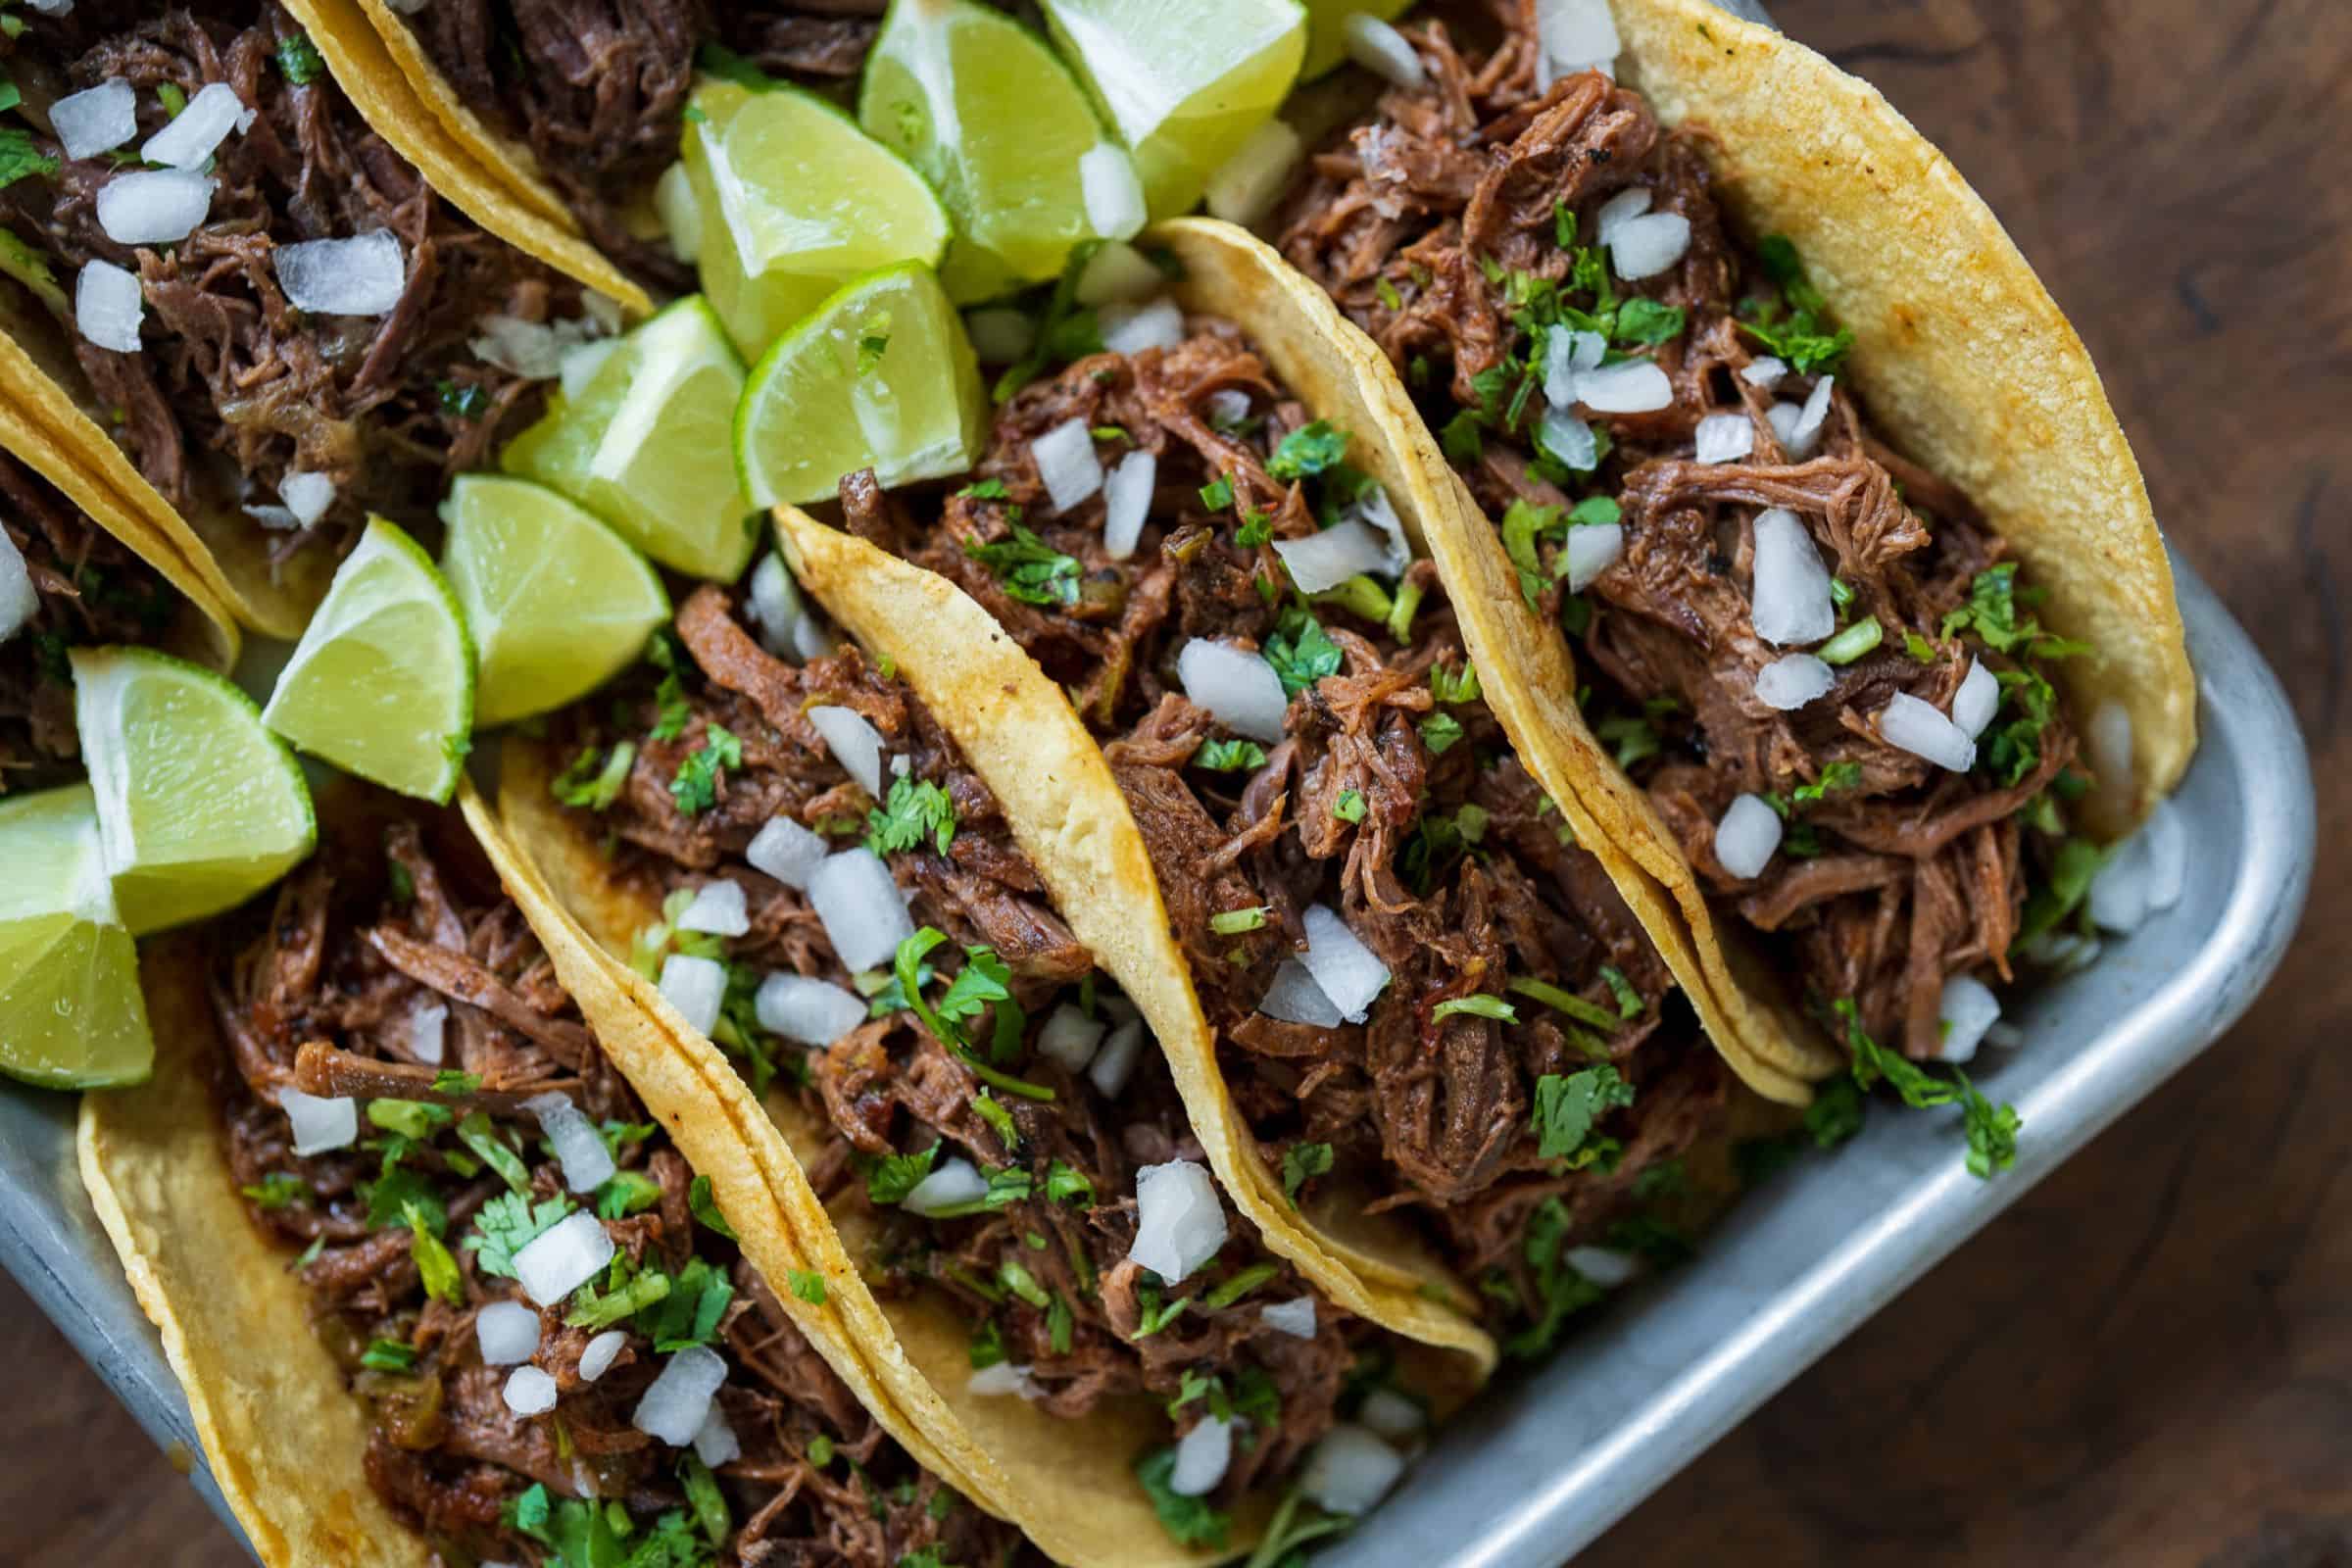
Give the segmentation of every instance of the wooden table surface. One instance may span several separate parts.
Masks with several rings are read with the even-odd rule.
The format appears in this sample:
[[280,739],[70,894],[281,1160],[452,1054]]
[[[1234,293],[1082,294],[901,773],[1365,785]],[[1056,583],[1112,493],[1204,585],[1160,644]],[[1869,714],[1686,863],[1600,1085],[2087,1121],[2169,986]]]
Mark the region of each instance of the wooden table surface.
[[[2136,447],[2170,535],[2233,609],[2289,686],[2321,777],[2322,856],[2306,929],[2277,982],[2233,1034],[1737,1431],[1581,1559],[1592,1568],[1686,1564],[2195,1564],[2221,1568],[2312,1568],[2352,1563],[2352,863],[2338,837],[2352,825],[2344,699],[2352,423],[2352,28],[2341,0],[1772,0],[1785,26],[1886,90],[1993,203],[2088,342]],[[23,1568],[227,1568],[239,1562],[186,1487],[13,1288],[0,1279],[0,1365],[11,1370],[0,1498],[9,1560]]]

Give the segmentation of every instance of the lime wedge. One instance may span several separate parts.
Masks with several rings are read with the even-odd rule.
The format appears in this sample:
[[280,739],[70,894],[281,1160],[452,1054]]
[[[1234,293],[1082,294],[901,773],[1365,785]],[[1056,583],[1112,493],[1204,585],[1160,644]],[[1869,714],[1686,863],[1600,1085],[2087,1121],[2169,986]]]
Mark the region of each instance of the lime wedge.
[[1297,0],[1042,0],[1049,26],[1133,152],[1153,219],[1184,212],[1198,202],[1209,178],[1275,112],[1298,74],[1306,44],[1305,14]]
[[1298,79],[1305,81],[1317,80],[1348,58],[1343,27],[1349,15],[1366,14],[1385,22],[1392,22],[1412,4],[1410,0],[1304,0],[1308,21],[1308,42]]
[[137,936],[234,907],[308,856],[315,842],[315,817],[300,766],[282,744],[266,730],[250,697],[209,670],[150,650],[103,647],[73,652],[77,736],[87,763],[114,898],[130,931]]
[[132,938],[121,923],[107,874],[94,797],[86,783],[0,802],[0,861],[10,872],[0,883],[0,1073],[53,1089],[107,1087],[142,1081],[150,1070],[153,1053]]
[[523,480],[476,474],[459,477],[440,512],[447,527],[442,566],[479,654],[474,723],[485,728],[553,710],[590,692],[638,657],[652,631],[668,619],[670,606],[659,575],[636,550],[595,516],[552,489]]
[[707,80],[694,94],[681,147],[687,177],[701,215],[697,255],[705,292],[744,356],[754,359],[849,278],[885,265],[910,260],[936,266],[952,233],[946,208],[917,172],[827,101],[789,85],[757,92],[732,82]]
[[421,549],[401,529],[380,517],[371,517],[360,544],[343,564],[291,657],[262,715],[265,724],[297,747],[351,773],[411,796],[445,804],[453,793],[468,747],[474,697],[474,651],[453,592]]
[[572,395],[557,394],[544,416],[504,448],[499,462],[506,471],[550,485],[596,514],[650,557],[682,572],[727,582],[742,573],[755,544],[748,504],[738,490],[727,455],[734,411],[743,386],[743,366],[716,317],[700,296],[690,296],[671,305],[612,344]]
[[751,374],[735,422],[736,459],[745,490],[761,509],[782,502],[804,505],[835,496],[841,476],[870,466],[885,487],[960,472],[974,460],[985,434],[986,406],[973,350],[939,281],[927,268],[908,264],[880,270],[844,288],[771,350]]
[[1083,160],[1091,155],[1115,167],[1102,177],[1134,180],[1126,153],[1103,129],[1082,87],[1040,36],[1011,18],[974,0],[893,0],[867,63],[858,102],[859,121],[869,133],[905,154],[943,195],[956,225],[940,277],[958,304],[996,298],[1021,283],[1056,277],[1073,245],[1098,233],[1088,209]]

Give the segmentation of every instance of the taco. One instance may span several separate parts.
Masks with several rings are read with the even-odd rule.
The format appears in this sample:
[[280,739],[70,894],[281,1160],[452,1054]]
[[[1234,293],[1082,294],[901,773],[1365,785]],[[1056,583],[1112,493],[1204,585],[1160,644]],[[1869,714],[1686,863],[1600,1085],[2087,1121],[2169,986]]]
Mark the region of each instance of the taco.
[[1981,199],[1878,93],[1793,42],[1694,0],[1619,0],[1540,7],[1531,2],[1434,6],[1401,24],[1378,94],[1310,154],[1271,225],[1284,256],[1370,336],[1439,439],[1428,489],[1466,487],[1466,505],[1433,510],[1469,530],[1432,545],[1492,607],[1510,680],[1588,755],[1580,788],[1615,845],[1677,898],[1702,966],[1689,981],[1722,996],[1752,1054],[1809,1079],[1844,1064],[1873,1077],[1881,1041],[1911,1058],[1968,1059],[2000,1012],[1994,993],[2077,912],[2100,851],[2175,785],[2194,746],[2194,694],[2168,565],[2137,468],[2082,344]]
[[0,132],[0,359],[12,399],[204,575],[252,627],[295,635],[368,514],[426,528],[449,477],[485,461],[497,440],[534,418],[564,349],[618,323],[619,308],[571,279],[626,288],[577,241],[564,272],[482,230],[447,195],[481,183],[389,69],[355,69],[346,51],[320,54],[340,0],[250,0],[199,10],[91,1],[22,14],[0,39],[0,70],[13,84]]
[[85,1097],[77,1141],[84,1183],[184,1387],[215,1478],[265,1564],[629,1563],[645,1568],[812,1561],[864,1565],[1043,1563],[1012,1527],[985,1513],[878,1393],[827,1294],[838,1278],[799,1251],[710,1097],[659,1038],[595,1031],[575,999],[604,984],[574,939],[542,923],[497,874],[506,853],[478,802],[468,818],[353,790],[329,804],[319,850],[270,897],[150,947],[143,974],[159,1035],[155,1081],[138,1090]]
[[[545,748],[507,747],[501,813],[551,888],[611,953],[615,984],[772,1120],[745,1134],[798,1222],[801,1244],[851,1281],[834,1298],[906,1412],[1058,1558],[1119,1564],[1194,1561],[1321,1534],[1377,1499],[1403,1461],[1393,1446],[1454,1404],[1494,1354],[1485,1335],[1411,1292],[1366,1293],[1254,1185],[1234,1186],[1186,1110],[1183,1008],[1168,1008],[1172,966],[1131,979],[1081,924],[1066,923],[1011,824],[1016,809],[984,782],[941,717],[950,703],[991,708],[986,692],[944,693],[831,638],[769,556],[743,596],[703,586],[621,687],[550,717]],[[1033,751],[1039,793],[1052,793],[1068,759]],[[1063,842],[1095,841],[1103,828],[1072,804]],[[1379,1324],[1447,1348],[1443,1358],[1381,1337]]]

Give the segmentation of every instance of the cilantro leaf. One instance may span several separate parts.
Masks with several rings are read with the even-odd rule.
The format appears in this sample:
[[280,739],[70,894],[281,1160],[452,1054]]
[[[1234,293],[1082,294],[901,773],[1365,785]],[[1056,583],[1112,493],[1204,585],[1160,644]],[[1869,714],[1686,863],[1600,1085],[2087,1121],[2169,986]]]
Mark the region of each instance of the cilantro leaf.
[[1238,739],[1212,739],[1202,742],[1190,760],[1192,765],[1214,771],[1253,770],[1265,764],[1266,754],[1256,743]]
[[24,177],[51,178],[55,176],[59,166],[56,158],[42,154],[28,131],[14,127],[0,128],[0,189]]
[[325,64],[307,32],[296,30],[281,38],[274,52],[278,70],[290,86],[307,86],[317,80],[325,71]]
[[1295,607],[1284,612],[1275,634],[1267,640],[1262,653],[1280,680],[1287,696],[1294,696],[1323,678],[1336,674],[1343,664],[1342,651],[1310,612]]
[[1075,605],[1079,595],[1080,563],[1073,557],[1053,550],[1035,532],[1019,522],[1007,520],[1011,539],[989,544],[976,544],[967,539],[961,544],[965,555],[989,567],[1003,584],[1009,598],[1037,606]]
[[1331,1145],[1324,1143],[1293,1144],[1283,1154],[1281,1165],[1282,1182],[1286,1196],[1296,1208],[1300,1190],[1309,1179],[1331,1172],[1334,1165],[1334,1152]]
[[600,811],[610,808],[627,778],[637,751],[634,742],[618,742],[601,761],[595,748],[584,748],[551,783],[551,792],[564,806]]
[[1965,1073],[1954,1066],[1952,1080],[1939,1079],[1899,1053],[1881,1047],[1862,1027],[1857,1004],[1850,999],[1839,999],[1831,1009],[1843,1022],[1846,1044],[1852,1058],[1851,1077],[1858,1088],[1866,1091],[1884,1081],[1913,1109],[1957,1103],[1962,1107],[1964,1135],[1968,1144],[1967,1168],[1982,1180],[2010,1167],[2015,1161],[2017,1134],[2023,1124],[2013,1105],[1996,1106],[1976,1089]]
[[1636,1093],[1612,1065],[1601,1064],[1566,1075],[1546,1074],[1540,1078],[1533,1123],[1539,1139],[1539,1156],[1547,1159],[1566,1159],[1579,1168],[1598,1157],[1597,1147],[1589,1142],[1594,1124],[1609,1109],[1632,1105]]
[[682,761],[669,787],[679,810],[692,816],[715,805],[717,785],[722,768],[742,766],[741,741],[720,724],[708,725],[703,743]]
[[901,1202],[930,1173],[941,1147],[935,1143],[919,1152],[909,1154],[891,1154],[878,1161],[867,1174],[868,1198],[877,1204],[895,1204]]
[[689,1207],[694,1218],[708,1229],[728,1240],[737,1240],[737,1235],[718,1207],[713,1197],[710,1179],[706,1175],[697,1175],[692,1180],[689,1190]]
[[1267,472],[1276,479],[1289,482],[1321,474],[1344,460],[1348,439],[1347,433],[1325,420],[1317,419],[1285,435],[1268,460]]
[[1619,343],[1648,346],[1660,345],[1681,336],[1687,328],[1687,313],[1683,307],[1666,305],[1643,297],[1628,299],[1619,309],[1615,323],[1615,338]]
[[902,775],[894,778],[884,805],[868,811],[865,847],[879,856],[915,848],[929,838],[941,855],[946,855],[955,837],[958,817],[953,801],[939,785]]
[[464,1246],[474,1253],[477,1266],[485,1273],[514,1278],[514,1254],[576,1210],[571,1200],[558,1194],[534,1205],[526,1193],[511,1192],[491,1198],[478,1212]]
[[1176,1462],[1176,1449],[1172,1445],[1148,1453],[1136,1464],[1136,1476],[1151,1499],[1162,1529],[1180,1545],[1224,1551],[1230,1539],[1231,1516],[1210,1504],[1204,1496],[1177,1494],[1171,1484]]
[[1448,1000],[1439,1004],[1432,1010],[1432,1021],[1457,1014],[1470,1014],[1507,1023],[1518,1022],[1515,1006],[1499,998],[1482,994]]

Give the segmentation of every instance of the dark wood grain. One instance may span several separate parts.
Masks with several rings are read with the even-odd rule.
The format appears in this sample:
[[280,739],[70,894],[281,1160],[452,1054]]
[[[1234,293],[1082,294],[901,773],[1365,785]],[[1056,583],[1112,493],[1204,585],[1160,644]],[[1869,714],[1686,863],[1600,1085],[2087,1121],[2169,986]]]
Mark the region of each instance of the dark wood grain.
[[[2335,0],[1773,0],[1788,28],[1881,85],[1988,196],[2091,345],[2175,541],[2226,598],[2290,686],[2322,777],[2322,858],[2307,929],[2278,980],[2240,1029],[1675,1481],[1582,1560],[1591,1568],[1654,1568],[1658,1564],[2171,1564],[2275,1568],[2352,1564],[2352,887],[2344,704],[2347,569],[2352,562],[2352,23]],[[128,1563],[222,1568],[236,1561],[186,1487],[11,1287],[0,1281],[0,1362],[15,1371],[0,1496],[10,1562],[28,1568]]]

